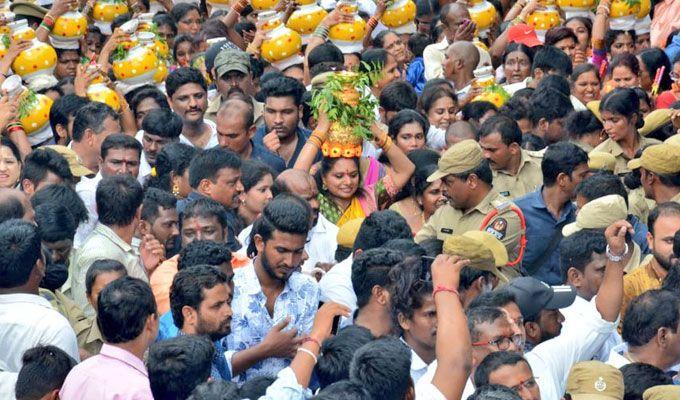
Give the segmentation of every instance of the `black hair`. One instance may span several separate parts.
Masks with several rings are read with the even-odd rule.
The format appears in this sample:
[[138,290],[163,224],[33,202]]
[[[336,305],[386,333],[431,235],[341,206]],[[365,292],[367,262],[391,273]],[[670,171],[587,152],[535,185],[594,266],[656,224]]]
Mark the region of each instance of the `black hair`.
[[511,291],[501,288],[490,292],[486,292],[481,294],[471,301],[468,307],[470,309],[478,307],[490,307],[501,308],[511,303],[516,303],[516,297]]
[[476,387],[488,385],[490,376],[495,371],[504,366],[513,366],[523,362],[531,369],[526,359],[521,355],[515,352],[505,351],[497,351],[499,352],[494,352],[486,356],[477,367],[474,374],[474,382]]
[[258,376],[253,378],[246,381],[241,387],[239,391],[240,398],[245,399],[258,399],[265,395],[268,387],[277,379],[273,376]]
[[625,67],[629,69],[634,75],[639,76],[640,72],[640,66],[637,58],[635,55],[628,53],[623,53],[625,54],[620,54],[614,57],[608,67],[608,74],[612,74],[615,68],[620,67]]
[[65,94],[53,102],[53,103],[50,109],[49,116],[50,126],[52,130],[55,143],[56,143],[61,139],[57,133],[57,125],[62,125],[66,130],[69,122],[69,117],[74,116],[78,110],[89,103],[88,99],[72,94]]
[[560,268],[563,281],[567,283],[567,273],[570,268],[574,268],[584,273],[586,265],[592,261],[593,253],[604,254],[607,244],[604,236],[601,231],[587,229],[589,230],[582,230],[562,239],[559,246],[560,252]]
[[305,91],[304,85],[295,79],[288,77],[282,76],[271,79],[264,83],[261,83],[261,89],[265,102],[267,97],[290,97],[293,99],[296,106],[300,106],[302,102],[302,97]]
[[548,146],[541,164],[541,168],[544,179],[544,184],[549,187],[555,184],[560,173],[567,174],[571,180],[572,174],[577,167],[588,162],[588,156],[586,152],[574,144],[567,142],[559,142]]
[[141,128],[148,134],[154,135],[173,140],[177,140],[182,132],[183,126],[183,122],[180,116],[168,109],[153,109],[144,117]]
[[169,26],[173,32],[173,36],[177,36],[177,27],[175,22],[172,17],[168,14],[164,12],[159,12],[154,15],[152,20],[154,24],[159,27],[165,25]]
[[150,188],[146,190],[142,206],[141,220],[147,221],[152,224],[153,224],[158,217],[161,209],[174,209],[177,205],[177,199],[168,192],[154,188]]
[[269,166],[258,160],[250,159],[252,160],[246,160],[242,163],[241,170],[241,182],[244,188],[244,193],[247,192],[255,186],[264,178],[269,174],[275,180],[275,173]]
[[135,178],[127,174],[108,177],[103,178],[97,186],[96,195],[96,201],[98,212],[98,218],[101,223],[108,226],[125,226],[131,224],[143,200],[143,191],[141,186]]
[[128,13],[123,14],[115,16],[112,22],[111,23],[111,29],[114,30],[119,27],[121,26],[132,18],[132,14],[128,12]]
[[497,107],[492,103],[488,101],[474,101],[468,103],[461,109],[462,119],[465,121],[480,121],[487,112],[491,111],[498,111]]
[[[169,74],[166,79],[166,91],[169,98],[171,98],[180,87],[189,84],[198,84],[203,90],[207,92],[207,84],[202,74],[198,69],[191,67],[182,67],[184,68],[179,68]],[[175,42],[175,47],[178,44],[179,36]],[[185,2],[180,4],[186,4]]]
[[675,202],[665,202],[667,203],[658,204],[650,213],[648,219],[648,229],[650,234],[654,235],[655,224],[657,220],[661,217],[669,215],[680,216],[680,204]]
[[541,69],[545,76],[551,72],[561,75],[565,77],[571,75],[573,67],[571,60],[568,55],[556,47],[547,45],[537,51],[534,57],[531,69],[532,75],[536,69]]
[[541,90],[536,90],[532,95],[530,99],[530,107],[531,111],[530,115],[532,124],[536,126],[542,118],[549,122],[553,122],[554,120],[566,117],[574,109],[569,97],[565,95],[561,92],[553,88],[548,87]]
[[663,50],[653,47],[642,50],[639,54],[639,56],[650,76],[653,80],[657,70],[662,67],[665,67],[663,74],[662,73],[659,88],[659,92],[663,91],[670,90],[672,83],[670,76],[670,71],[672,71],[672,67],[671,62],[667,54]]
[[[419,102],[418,107],[420,111],[426,114],[436,101],[441,98],[448,97],[452,99],[454,104],[457,104],[457,95],[453,89],[444,83],[437,84],[439,85],[432,84],[431,86],[425,85],[422,92]],[[433,81],[428,81],[429,83]]]
[[96,134],[103,132],[103,125],[105,120],[110,118],[117,122],[120,117],[110,106],[100,102],[89,102],[89,103],[79,108],[75,113],[72,131],[72,141],[79,142],[83,139],[86,129],[90,129]]
[[633,44],[636,40],[636,34],[635,30],[617,30],[609,29],[605,32],[604,43],[605,49],[607,53],[611,53],[611,48],[617,38],[621,35],[627,35],[631,36]]
[[174,323],[177,328],[182,329],[184,322],[184,317],[182,311],[183,306],[188,306],[198,311],[204,298],[203,290],[208,290],[220,284],[228,284],[228,277],[216,267],[208,265],[195,265],[188,268],[180,269],[174,278],[170,290],[170,306]]
[[497,320],[505,317],[505,313],[499,307],[478,306],[480,307],[470,308],[466,311],[467,325],[472,341],[476,341],[479,337],[479,333],[476,328],[477,326],[485,323],[492,324]]
[[482,386],[476,387],[474,393],[466,400],[519,400],[523,399],[517,394],[517,392],[505,386],[493,384],[490,384]]
[[143,331],[150,315],[157,315],[156,302],[150,287],[147,283],[139,279],[127,276],[113,281],[100,292],[98,296],[97,324],[105,342],[113,344],[129,342],[137,338]]
[[225,263],[231,263],[232,255],[227,245],[223,243],[219,243],[208,240],[195,240],[183,247],[180,253],[177,268],[180,270],[199,265],[209,265],[217,267]]
[[522,43],[512,42],[507,45],[505,50],[502,56],[502,62],[503,66],[506,62],[506,59],[511,53],[516,52],[520,52],[527,56],[530,64],[532,64],[535,53],[533,48],[529,47]]
[[101,149],[100,153],[102,160],[105,160],[110,150],[132,150],[136,151],[138,158],[141,157],[142,147],[141,143],[133,137],[125,134],[119,133],[121,134],[114,134],[107,136],[101,145]]
[[502,115],[495,115],[486,120],[481,126],[479,132],[479,136],[480,138],[488,136],[495,133],[499,134],[503,143],[509,147],[513,142],[521,146],[522,138],[522,133],[517,123],[510,117]]
[[[395,140],[404,125],[412,123],[416,123],[420,125],[423,131],[423,136],[427,135],[429,128],[429,121],[419,113],[410,108],[402,109],[390,120],[388,127],[388,135]],[[389,85],[381,92],[384,94]]]
[[187,144],[176,142],[172,142],[164,146],[157,155],[155,164],[156,172],[156,176],[150,176],[146,184],[146,188],[155,188],[170,192],[172,184],[171,175],[178,176],[182,176],[189,167],[191,160],[201,151]]
[[36,192],[31,198],[31,203],[34,209],[43,204],[61,204],[68,205],[68,209],[75,220],[76,225],[82,223],[88,220],[88,212],[83,201],[74,189],[67,183],[49,185]]
[[198,153],[191,161],[189,168],[189,182],[191,187],[195,189],[199,186],[200,182],[205,179],[215,182],[222,169],[240,170],[241,166],[241,158],[233,151],[220,148],[212,148]]
[[370,394],[361,383],[345,379],[334,383],[321,390],[317,395],[311,398],[313,400],[373,400]]
[[315,76],[323,72],[327,72],[333,70],[338,70],[342,69],[344,61],[342,51],[335,45],[331,42],[326,42],[321,44],[310,51],[308,57],[308,63],[311,75]]
[[153,86],[142,86],[142,87],[132,92],[133,94],[130,100],[130,107],[133,112],[136,116],[138,108],[142,101],[149,98],[154,100],[155,103],[162,109],[170,110],[170,106],[168,102],[167,98],[160,90]]
[[627,88],[616,88],[604,96],[601,101],[599,108],[600,112],[607,111],[624,116],[626,118],[630,121],[633,116],[637,116],[636,128],[640,128],[644,125],[644,121],[640,112],[638,96],[633,89]]
[[524,133],[522,139],[522,148],[528,150],[536,151],[541,150],[547,146],[546,142],[541,137],[531,133]]
[[625,365],[619,369],[623,375],[624,391],[623,400],[642,400],[644,392],[651,387],[663,385],[672,385],[673,381],[671,377],[667,375],[664,371],[650,364],[636,362]]
[[476,268],[468,267],[464,267],[461,269],[460,276],[459,288],[462,292],[468,290],[472,285],[472,284],[480,278],[483,278],[486,282],[494,275],[488,271],[484,271]]
[[322,389],[336,382],[349,378],[349,372],[350,364],[355,353],[360,347],[374,339],[374,337],[368,329],[356,325],[352,325],[340,330],[337,335],[331,337],[322,343],[321,352],[314,370],[316,376]]
[[408,41],[408,47],[410,51],[414,57],[423,57],[423,52],[426,47],[432,43],[430,37],[424,34],[416,33],[411,36]]
[[418,97],[413,87],[408,82],[402,81],[394,81],[385,86],[380,93],[379,102],[380,106],[387,111],[400,111],[408,109],[416,109]]
[[530,119],[530,107],[528,99],[523,97],[517,96],[513,96],[500,108],[498,114],[510,117],[513,121],[518,121],[524,119]]
[[594,132],[601,132],[603,128],[602,122],[598,119],[592,111],[588,110],[583,110],[579,111],[574,111],[567,115],[564,124],[564,129],[570,138],[577,140],[588,134],[592,134]]
[[187,399],[188,400],[195,400],[240,399],[238,385],[235,383],[230,381],[216,380],[213,380],[199,384]]
[[403,335],[403,330],[399,323],[399,315],[401,315],[406,319],[412,319],[415,311],[423,307],[426,299],[432,296],[433,286],[431,280],[421,280],[423,264],[419,256],[407,258],[390,269],[389,273],[389,277],[392,283],[390,292],[391,298],[391,312],[393,324],[396,330]]
[[154,398],[160,400],[173,400],[186,399],[198,385],[206,381],[210,377],[212,362],[215,352],[215,347],[209,340],[202,336],[192,335],[183,335],[156,343],[150,347],[146,362],[151,390]]
[[26,284],[41,254],[41,239],[38,233],[36,226],[29,222],[18,219],[12,219],[4,222],[0,223],[0,288],[13,288]]
[[253,225],[252,235],[256,234],[260,236],[264,242],[272,238],[275,231],[296,235],[302,235],[306,236],[310,228],[311,208],[307,201],[296,195],[289,193],[285,193],[277,196],[266,205],[261,215]]
[[383,245],[383,248],[397,251],[401,253],[403,257],[419,257],[427,255],[426,254],[423,248],[412,239],[406,239],[400,238],[390,240]]
[[73,178],[69,165],[65,158],[60,154],[54,150],[47,148],[37,148],[27,155],[23,162],[20,181],[27,179],[32,182],[35,187],[47,177],[49,172],[57,176],[63,181],[67,183],[72,182]]
[[372,38],[372,46],[375,48],[384,48],[384,44],[385,38],[388,34],[393,34],[398,36],[396,33],[388,29],[387,29],[380,32]]
[[565,22],[565,25],[574,20],[578,21],[584,25],[588,33],[589,37],[589,39],[591,38],[592,34],[593,21],[588,17],[578,15],[568,18]]
[[22,219],[26,211],[23,205],[21,200],[16,193],[10,193],[4,197],[0,203],[0,223],[13,219]]
[[376,69],[379,71],[383,69],[387,63],[387,61],[389,54],[385,49],[379,48],[372,48],[365,51],[361,54],[361,63],[358,69],[362,72],[367,72],[370,70]]
[[[323,181],[323,177],[330,173],[330,172],[337,162],[341,160],[348,160],[352,161],[355,165],[358,171],[360,171],[360,162],[359,158],[355,157],[351,158],[335,157],[323,157],[321,160],[321,168],[317,169],[316,173],[314,174],[314,178],[318,189],[320,193],[324,195],[328,195],[328,190],[325,185]],[[359,174],[359,183],[356,194],[360,194],[362,190],[361,179],[361,174]]]
[[571,91],[569,80],[565,77],[560,75],[551,74],[544,77],[538,84],[534,93],[537,93],[549,88],[551,88],[557,91],[567,97],[571,96],[570,95]]
[[191,11],[197,11],[200,15],[200,9],[196,4],[192,3],[179,3],[174,5],[170,11],[169,16],[172,18],[176,25],[185,15]]
[[572,74],[570,76],[570,80],[573,85],[578,78],[585,73],[594,72],[599,82],[601,79],[598,68],[594,65],[590,63],[584,63],[578,65],[574,67]]
[[213,199],[206,197],[201,197],[189,203],[182,214],[182,222],[186,221],[187,219],[200,217],[203,218],[216,218],[222,229],[227,229],[228,225],[226,211],[222,205]]
[[573,39],[575,44],[578,44],[578,39],[576,35],[572,29],[568,27],[564,26],[558,26],[549,29],[545,34],[544,44],[547,45],[553,46],[560,41],[569,38]]
[[386,288],[390,287],[389,271],[403,259],[403,254],[398,251],[381,247],[367,250],[362,252],[353,259],[351,277],[352,283],[357,299],[357,308],[362,308],[368,303],[372,294],[372,290],[374,286],[380,286]]
[[97,277],[105,273],[118,273],[122,277],[128,275],[126,268],[121,262],[110,259],[104,259],[100,260],[97,260],[92,263],[87,270],[85,278],[86,295],[90,296]]
[[364,251],[382,246],[382,244],[391,239],[400,238],[412,238],[412,232],[406,220],[399,214],[391,210],[380,210],[372,213],[367,217],[363,221],[355,239],[353,249],[355,250],[360,249]]
[[34,218],[38,228],[38,232],[42,241],[49,243],[57,242],[61,240],[73,240],[77,227],[74,217],[68,209],[66,205],[57,203],[45,203],[34,208]]
[[622,339],[632,347],[637,347],[642,346],[650,342],[657,335],[659,328],[666,327],[675,333],[677,329],[680,318],[679,308],[680,304],[680,297],[674,293],[661,290],[650,290],[633,299],[627,308],[622,325]]
[[350,378],[364,385],[374,398],[389,400],[401,400],[413,385],[410,377],[411,351],[406,344],[397,338],[388,336],[377,339],[366,344],[357,350],[350,366]]
[[55,346],[49,345],[39,345],[25,351],[22,357],[22,366],[17,376],[15,385],[14,394],[17,400],[38,400],[53,391],[61,388],[68,374],[77,363],[74,359],[61,349]]
[[451,174],[455,177],[462,180],[467,180],[470,175],[475,175],[483,182],[490,186],[492,185],[493,177],[490,165],[488,160],[484,159],[478,166],[470,170],[461,173]]
[[618,195],[624,198],[627,206],[628,204],[628,195],[624,185],[618,177],[610,173],[604,172],[596,173],[584,179],[575,189],[575,194],[584,197],[587,202],[609,195]]

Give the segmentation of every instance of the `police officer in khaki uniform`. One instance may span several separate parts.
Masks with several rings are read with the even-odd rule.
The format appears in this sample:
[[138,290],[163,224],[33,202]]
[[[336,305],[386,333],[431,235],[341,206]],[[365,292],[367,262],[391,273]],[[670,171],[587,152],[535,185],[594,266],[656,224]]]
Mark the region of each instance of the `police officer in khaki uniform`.
[[541,166],[541,158],[533,155],[521,148],[522,133],[517,123],[509,117],[501,115],[497,115],[486,120],[480,129],[480,145],[483,150],[484,157],[488,160],[493,173],[493,188],[503,196],[513,200],[535,190],[542,185],[543,180]]
[[[509,207],[514,205],[492,188],[492,173],[488,161],[484,159],[482,148],[474,140],[464,140],[451,147],[443,154],[438,163],[438,169],[428,179],[429,183],[441,178],[449,203],[439,208],[429,219],[417,234],[415,240],[419,243],[427,239],[436,238],[444,241],[452,235],[482,229],[492,234],[504,244],[512,261],[518,253],[520,238],[522,234],[519,215]],[[482,226],[486,216],[493,212],[499,213]]]
[[631,169],[641,169],[641,182],[646,197],[654,200],[659,204],[670,201],[680,203],[680,147],[672,144],[664,143],[647,147],[642,153],[641,157],[630,161],[627,166]]

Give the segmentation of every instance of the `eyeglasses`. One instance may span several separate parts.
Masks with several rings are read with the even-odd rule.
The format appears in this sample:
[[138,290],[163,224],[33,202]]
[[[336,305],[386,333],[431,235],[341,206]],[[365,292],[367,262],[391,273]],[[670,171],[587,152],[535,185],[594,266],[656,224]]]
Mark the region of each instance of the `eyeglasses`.
[[536,387],[537,383],[535,378],[532,375],[532,377],[524,381],[522,381],[518,384],[510,388],[514,391],[518,393],[523,389],[530,390]]
[[473,347],[487,346],[488,345],[495,347],[500,351],[504,351],[509,349],[511,344],[514,343],[518,348],[522,347],[522,339],[521,335],[514,335],[510,336],[503,336],[487,341],[476,342],[472,343]]

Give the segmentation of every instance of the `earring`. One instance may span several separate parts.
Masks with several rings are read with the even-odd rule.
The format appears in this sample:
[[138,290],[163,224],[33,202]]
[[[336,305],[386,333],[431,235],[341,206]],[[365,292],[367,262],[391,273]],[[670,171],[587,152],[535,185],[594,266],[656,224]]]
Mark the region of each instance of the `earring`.
[[322,182],[322,189],[323,191],[327,191],[328,189],[325,183],[326,182]]
[[180,194],[179,189],[179,185],[177,184],[173,184],[172,189],[172,193],[175,197],[179,197]]

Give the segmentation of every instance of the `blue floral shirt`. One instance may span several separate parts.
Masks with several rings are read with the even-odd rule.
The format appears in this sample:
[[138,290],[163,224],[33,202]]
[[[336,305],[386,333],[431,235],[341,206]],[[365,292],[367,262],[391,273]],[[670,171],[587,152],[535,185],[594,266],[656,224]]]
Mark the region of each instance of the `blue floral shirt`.
[[[299,335],[304,335],[310,332],[318,306],[319,298],[319,291],[317,283],[310,277],[297,272],[290,277],[281,293],[275,301],[273,317],[270,316],[266,308],[266,298],[256,275],[253,263],[235,270],[234,283],[234,295],[231,306],[233,311],[231,333],[226,339],[228,351],[226,356],[229,361],[233,354],[259,344],[276,324],[287,317],[291,319],[285,330],[297,328]],[[290,359],[274,358],[268,358],[257,363],[234,379],[241,383],[258,376],[276,376],[279,372],[290,364]]]

